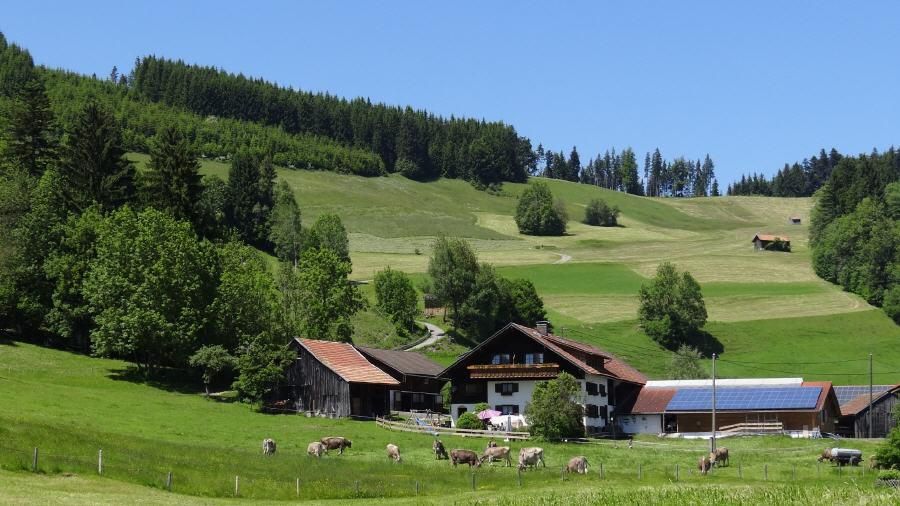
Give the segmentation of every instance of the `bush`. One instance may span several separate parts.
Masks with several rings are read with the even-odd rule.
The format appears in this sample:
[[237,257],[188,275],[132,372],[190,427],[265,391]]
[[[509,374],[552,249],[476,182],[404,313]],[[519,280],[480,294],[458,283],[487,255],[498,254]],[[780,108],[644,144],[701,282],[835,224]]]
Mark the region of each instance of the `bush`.
[[576,402],[579,391],[578,384],[573,376],[567,373],[563,372],[554,380],[538,383],[535,388],[531,402],[525,407],[525,415],[529,424],[529,430],[532,436],[548,440],[566,437],[579,437],[584,435],[583,418],[583,407]]
[[412,282],[405,273],[388,268],[375,274],[373,283],[376,296],[376,307],[387,316],[398,329],[405,332],[413,328],[414,320],[418,312],[418,298]]
[[791,252],[791,247],[790,242],[786,241],[779,237],[776,237],[766,248],[766,250],[771,251]]
[[895,285],[885,292],[883,303],[883,309],[885,313],[897,323],[900,324],[900,285]]
[[529,235],[548,236],[565,234],[568,217],[563,204],[559,201],[555,202],[548,186],[540,181],[528,186],[520,196],[515,215],[515,219],[520,233]]
[[890,432],[882,445],[878,449],[875,454],[875,458],[880,468],[891,468],[900,469],[900,426],[897,426]]
[[883,470],[878,473],[878,479],[883,481],[896,480],[900,480],[900,470],[896,469],[889,469],[887,470]]
[[486,402],[480,402],[482,403],[478,403],[474,406],[474,410],[473,412],[477,414],[483,411],[490,409],[490,405]]
[[592,199],[585,209],[584,223],[593,226],[598,226],[613,227],[618,225],[617,220],[620,211],[617,206],[608,206],[605,201],[598,199]]
[[462,429],[475,430],[479,430],[484,429],[484,424],[474,413],[466,412],[459,416],[456,423],[456,428]]

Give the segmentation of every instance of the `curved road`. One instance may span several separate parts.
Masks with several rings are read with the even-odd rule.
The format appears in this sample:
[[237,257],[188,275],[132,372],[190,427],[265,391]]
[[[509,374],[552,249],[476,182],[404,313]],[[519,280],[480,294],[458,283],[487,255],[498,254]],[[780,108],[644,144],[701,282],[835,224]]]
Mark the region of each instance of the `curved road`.
[[553,253],[556,255],[560,256],[560,259],[552,263],[557,264],[563,264],[568,262],[572,260],[572,256],[567,254],[559,253]]
[[423,341],[413,346],[405,349],[407,351],[411,351],[423,348],[434,344],[445,338],[446,334],[444,330],[430,323],[418,321],[417,323],[423,324],[428,330],[431,335]]

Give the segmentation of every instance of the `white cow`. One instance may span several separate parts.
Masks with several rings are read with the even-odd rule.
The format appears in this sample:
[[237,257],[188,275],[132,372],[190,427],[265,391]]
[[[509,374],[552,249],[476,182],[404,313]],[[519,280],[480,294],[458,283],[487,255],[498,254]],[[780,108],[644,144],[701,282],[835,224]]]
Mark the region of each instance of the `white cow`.
[[276,444],[274,440],[270,438],[265,438],[262,445],[264,455],[273,455],[276,451]]
[[389,443],[386,447],[388,457],[396,462],[401,462],[401,458],[398,446]]
[[328,453],[326,447],[320,442],[313,442],[308,444],[307,451],[308,455],[315,456],[313,457],[320,458],[324,453]]
[[521,448],[519,455],[519,461],[518,465],[519,469],[524,469],[527,467],[535,467],[539,461],[543,467],[546,467],[543,457],[543,449],[538,447],[530,447],[528,448]]

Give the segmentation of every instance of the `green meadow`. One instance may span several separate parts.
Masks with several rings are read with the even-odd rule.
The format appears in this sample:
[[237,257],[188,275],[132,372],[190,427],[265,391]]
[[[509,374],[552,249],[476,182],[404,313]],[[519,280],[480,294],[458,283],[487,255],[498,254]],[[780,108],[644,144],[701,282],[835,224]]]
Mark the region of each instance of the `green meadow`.
[[[442,504],[593,504],[601,500],[624,504],[692,504],[704,497],[723,503],[784,504],[825,496],[848,503],[889,504],[895,496],[874,484],[874,475],[864,467],[843,469],[815,462],[825,442],[777,437],[735,438],[720,442],[731,450],[731,464],[702,477],[693,469],[707,442],[639,437],[631,450],[624,442],[600,441],[593,443],[539,443],[545,450],[546,467],[521,473],[498,464],[471,470],[435,460],[431,452],[432,435],[387,431],[370,422],[258,413],[241,404],[208,400],[198,393],[199,385],[174,380],[149,384],[132,378],[128,363],[93,358],[6,340],[0,346],[0,497],[4,503],[25,504],[65,503],[70,504],[207,504],[234,498],[237,477],[237,497],[262,503],[295,499]],[[354,442],[344,455],[332,454],[317,460],[304,454],[307,443],[329,435],[343,435]],[[561,474],[562,465],[572,456],[585,455],[592,467],[586,476]],[[483,449],[486,440],[440,435],[447,448]],[[398,464],[388,461],[384,447],[388,442],[399,445],[404,460]],[[278,452],[269,458],[261,454],[260,443],[268,436],[278,441]],[[876,442],[856,441],[856,445],[870,456]],[[38,473],[32,471],[34,448],[38,448]],[[98,474],[98,453],[102,448],[103,472]],[[166,490],[169,472],[172,476],[172,492]],[[524,443],[512,443],[514,453]]]
[[[556,197],[564,201],[571,217],[567,236],[535,237],[518,234],[513,218],[517,198],[525,184],[505,184],[498,195],[480,191],[463,181],[443,179],[423,184],[397,175],[369,178],[314,171],[278,170],[278,177],[288,182],[294,190],[307,224],[324,212],[339,214],[349,231],[355,280],[370,280],[376,272],[388,266],[410,273],[416,281],[423,278],[434,237],[441,234],[468,238],[482,259],[495,265],[503,276],[530,279],[536,286],[557,329],[581,340],[573,331],[581,328],[595,344],[627,357],[630,362],[651,377],[664,377],[669,356],[641,333],[636,324],[639,288],[665,260],[691,272],[701,284],[709,315],[707,330],[724,348],[721,374],[748,376],[798,376],[844,383],[865,382],[856,359],[872,353],[884,364],[900,363],[900,330],[890,320],[859,297],[816,278],[811,268],[807,229],[812,198],[729,197],[678,199],[645,198],[569,182],[545,179]],[[358,342],[393,347],[418,336],[401,337],[371,308],[355,316]],[[585,206],[591,198],[600,198],[621,208],[620,227],[592,227],[579,223]],[[757,231],[790,237],[793,253],[755,252],[750,240]],[[445,344],[428,352],[441,363],[450,363],[463,348]],[[875,365],[876,375],[888,384],[900,381],[900,366]],[[204,160],[203,173],[227,178],[228,164]],[[788,216],[801,216],[802,225],[788,224]],[[147,155],[132,154],[139,165],[147,162]],[[764,361],[758,368],[747,364]]]

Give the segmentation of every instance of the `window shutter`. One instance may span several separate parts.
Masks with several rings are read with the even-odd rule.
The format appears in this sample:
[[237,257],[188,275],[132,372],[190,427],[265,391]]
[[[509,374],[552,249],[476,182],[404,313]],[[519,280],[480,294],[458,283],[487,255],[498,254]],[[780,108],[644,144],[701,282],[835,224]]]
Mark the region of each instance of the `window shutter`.
[[512,386],[512,390],[515,394],[516,393],[519,391],[519,387],[518,383],[513,383]]
[[600,395],[605,397],[607,394],[606,390],[606,386],[602,384],[600,384],[596,386],[598,386],[598,390]]
[[495,392],[497,393],[501,393],[502,389],[502,384],[500,383],[496,383],[495,386]]

